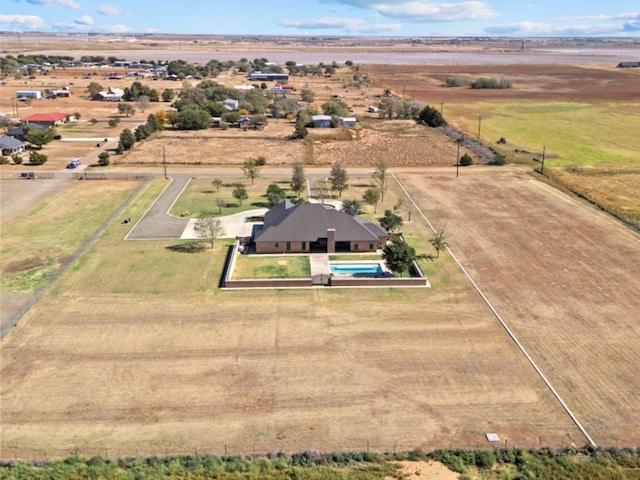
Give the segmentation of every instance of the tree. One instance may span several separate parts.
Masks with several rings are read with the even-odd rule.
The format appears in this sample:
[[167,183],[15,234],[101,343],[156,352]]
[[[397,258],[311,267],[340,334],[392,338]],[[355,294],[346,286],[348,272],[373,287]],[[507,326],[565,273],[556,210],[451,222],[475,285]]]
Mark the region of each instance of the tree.
[[219,212],[221,215],[223,207],[224,208],[226,208],[227,204],[226,200],[220,197],[219,196],[216,200],[216,205],[219,209]]
[[73,116],[77,122],[78,119],[79,121],[81,117],[81,112],[76,111],[76,112],[73,113]]
[[384,228],[389,232],[392,232],[403,225],[402,217],[396,214],[393,211],[386,209],[383,217],[379,219],[380,225]]
[[87,87],[87,90],[91,98],[94,98],[99,92],[104,90],[104,88],[99,83],[95,82],[91,82]]
[[298,194],[298,198],[300,198],[302,192],[305,188],[306,184],[306,180],[303,163],[297,162],[293,164],[293,172],[291,182],[291,188],[294,192]]
[[41,165],[47,162],[48,158],[45,154],[40,153],[36,151],[31,151],[29,155],[29,163],[33,165]]
[[162,93],[162,100],[165,102],[170,102],[174,99],[176,95],[175,90],[174,90],[170,88],[166,88]]
[[286,191],[277,184],[273,183],[268,186],[266,193],[268,199],[269,209],[280,203],[286,199]]
[[305,125],[306,121],[305,120],[305,114],[301,111],[297,114],[296,118],[294,134],[292,136],[293,139],[304,139],[308,135],[308,131]]
[[436,251],[436,258],[438,258],[440,251],[446,249],[448,245],[445,238],[444,230],[441,229],[429,240],[432,245]]
[[335,162],[332,166],[330,175],[329,180],[332,190],[338,191],[339,198],[344,190],[348,189],[348,177],[347,172],[340,162]]
[[147,121],[146,125],[149,129],[151,133],[156,132],[162,130],[163,126],[159,118],[154,114],[149,114],[147,118]]
[[256,178],[260,177],[260,172],[261,166],[266,165],[266,159],[261,156],[254,158],[248,158],[243,164],[242,168],[245,177],[251,180],[251,184],[253,185]]
[[200,130],[208,128],[211,126],[211,117],[207,111],[195,106],[189,106],[177,113],[176,120],[176,125],[179,130]]
[[300,93],[301,100],[304,102],[308,103],[312,103],[315,99],[315,93],[310,89],[302,89]]
[[396,236],[391,239],[383,248],[383,253],[382,255],[388,268],[395,274],[401,276],[409,270],[416,258],[415,249],[402,240],[401,238]]
[[215,240],[225,234],[220,220],[215,218],[199,218],[194,225],[194,232],[198,238],[208,241],[210,245],[213,249]]
[[427,105],[419,112],[419,118],[421,122],[431,127],[437,127],[447,125],[447,123],[440,112],[440,111],[433,107]]
[[135,143],[136,139],[135,135],[134,135],[130,129],[124,129],[121,133],[119,139],[119,144],[122,146],[123,150],[128,150],[132,148]]
[[107,151],[100,153],[98,157],[98,164],[101,166],[108,166],[110,163],[110,155]]
[[387,173],[388,165],[385,160],[380,160],[376,165],[376,169],[372,175],[372,177],[374,180],[381,197],[381,201],[384,202],[384,198],[385,194],[388,189],[388,180]]
[[41,130],[33,128],[27,128],[25,135],[25,140],[39,149],[44,145],[52,141],[55,137],[56,133],[55,129],[51,128],[45,130]]
[[114,128],[119,125],[119,124],[121,121],[121,119],[116,117],[115,118],[111,118],[108,122],[109,127]]
[[214,178],[212,181],[212,185],[216,188],[216,192],[219,192],[220,187],[222,186],[223,182],[220,178]]
[[473,160],[471,156],[467,153],[466,153],[460,158],[459,163],[459,165],[462,166],[468,166],[473,164]]
[[138,126],[135,131],[135,135],[136,141],[140,141],[145,139],[149,137],[151,133],[151,131],[149,127],[145,124]]
[[321,108],[324,114],[332,116],[341,117],[347,116],[349,112],[349,107],[346,103],[341,100],[334,100],[322,104]]
[[248,194],[245,188],[243,187],[238,187],[233,190],[232,195],[237,201],[238,202],[238,206],[241,206],[244,201],[244,200],[248,199]]
[[150,97],[147,95],[140,95],[137,99],[137,103],[138,107],[143,114],[148,107],[150,102]]
[[118,104],[118,111],[121,115],[125,115],[127,118],[130,114],[131,115],[135,114],[135,108],[130,103],[122,102]]
[[374,206],[374,213],[377,213],[377,205],[380,200],[380,193],[378,189],[374,188],[370,188],[364,191],[363,198],[363,202],[368,205]]
[[352,216],[356,216],[362,213],[362,209],[360,200],[355,199],[350,199],[343,201],[341,211],[342,211]]

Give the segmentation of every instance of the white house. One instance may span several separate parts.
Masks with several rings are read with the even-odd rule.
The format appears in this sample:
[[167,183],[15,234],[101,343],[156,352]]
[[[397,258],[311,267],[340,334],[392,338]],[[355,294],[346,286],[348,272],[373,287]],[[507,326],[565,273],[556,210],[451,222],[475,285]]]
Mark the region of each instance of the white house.
[[38,90],[30,90],[26,91],[17,91],[15,96],[19,99],[30,99],[28,98],[37,99],[41,99],[42,97],[42,92]]
[[341,116],[340,121],[342,127],[355,127],[357,122],[356,118],[354,117],[342,117]]
[[95,98],[96,100],[109,101],[113,101],[117,102],[121,101],[124,94],[123,90],[119,88],[109,87],[108,90],[99,92]]

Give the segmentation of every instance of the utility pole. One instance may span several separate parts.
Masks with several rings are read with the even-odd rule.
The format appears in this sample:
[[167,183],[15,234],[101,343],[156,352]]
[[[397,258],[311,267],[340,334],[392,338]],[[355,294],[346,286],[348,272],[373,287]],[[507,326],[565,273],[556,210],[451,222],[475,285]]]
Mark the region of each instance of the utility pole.
[[444,103],[442,99],[441,101],[441,107],[440,112],[442,116],[443,114],[443,105]]
[[456,178],[458,178],[459,174],[460,156],[459,154],[460,150],[460,145],[458,142],[457,149],[456,168]]
[[167,175],[166,158],[165,147],[163,144],[163,162],[164,174],[164,178],[167,179]]
[[541,163],[541,174],[544,175],[544,164],[546,156],[546,146],[543,146],[542,158]]
[[481,124],[481,115],[479,115],[478,122],[478,127],[477,140],[480,140]]

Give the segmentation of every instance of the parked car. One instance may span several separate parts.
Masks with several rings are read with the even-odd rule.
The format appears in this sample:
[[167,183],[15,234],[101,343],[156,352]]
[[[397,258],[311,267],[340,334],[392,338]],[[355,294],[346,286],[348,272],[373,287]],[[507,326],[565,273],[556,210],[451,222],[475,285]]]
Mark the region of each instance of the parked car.
[[68,164],[66,168],[69,169],[74,169],[78,167],[81,163],[80,159],[74,159]]

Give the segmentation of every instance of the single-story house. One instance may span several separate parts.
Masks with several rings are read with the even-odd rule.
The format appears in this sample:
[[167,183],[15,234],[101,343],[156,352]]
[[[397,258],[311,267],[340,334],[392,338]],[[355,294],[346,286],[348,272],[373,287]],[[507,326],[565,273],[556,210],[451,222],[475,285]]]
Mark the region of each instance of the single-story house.
[[22,123],[26,125],[38,124],[43,126],[50,127],[70,122],[75,120],[73,114],[68,113],[54,112],[49,113],[44,113],[34,114],[29,116],[22,119]]
[[340,117],[340,123],[342,127],[355,127],[357,122],[356,118],[354,117]]
[[117,102],[121,101],[124,94],[124,92],[121,88],[109,87],[106,91],[102,91],[97,94],[94,98],[95,100],[108,101],[113,101]]
[[24,151],[24,143],[21,141],[11,136],[7,135],[2,135],[0,138],[0,150],[3,155],[10,155]]
[[330,128],[332,125],[332,117],[328,115],[315,115],[311,117],[315,128]]
[[388,233],[382,227],[362,218],[350,215],[326,205],[314,203],[304,203],[297,206],[286,200],[268,211],[265,215],[263,226],[255,228],[251,241],[255,244],[256,253],[302,253],[319,252],[334,253],[338,251],[361,252],[370,252],[375,251],[385,244],[388,239]]

